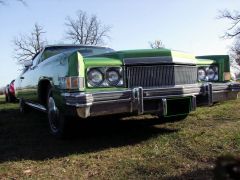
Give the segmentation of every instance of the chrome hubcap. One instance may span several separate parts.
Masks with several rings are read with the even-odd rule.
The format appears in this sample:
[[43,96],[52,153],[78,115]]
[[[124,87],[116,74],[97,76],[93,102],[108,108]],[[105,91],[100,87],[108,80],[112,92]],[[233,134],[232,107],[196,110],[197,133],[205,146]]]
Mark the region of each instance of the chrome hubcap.
[[48,116],[50,127],[53,132],[57,132],[59,128],[59,112],[57,107],[56,107],[54,99],[51,96],[48,101]]

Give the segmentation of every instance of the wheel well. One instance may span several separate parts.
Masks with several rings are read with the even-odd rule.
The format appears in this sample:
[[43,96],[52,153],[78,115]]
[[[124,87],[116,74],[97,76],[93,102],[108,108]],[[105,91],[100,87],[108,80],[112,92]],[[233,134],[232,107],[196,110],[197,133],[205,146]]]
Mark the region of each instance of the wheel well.
[[47,103],[48,92],[51,85],[52,84],[48,81],[50,80],[42,80],[39,82],[38,89],[38,98],[40,103],[44,105],[48,104]]

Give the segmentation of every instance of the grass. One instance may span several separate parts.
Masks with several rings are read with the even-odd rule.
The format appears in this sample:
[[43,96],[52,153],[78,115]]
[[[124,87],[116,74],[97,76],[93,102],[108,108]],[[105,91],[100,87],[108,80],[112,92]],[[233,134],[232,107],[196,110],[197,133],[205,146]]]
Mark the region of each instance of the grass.
[[214,162],[218,156],[229,154],[236,155],[240,155],[240,116],[239,112],[240,104],[240,99],[232,101],[217,104],[212,107],[203,107],[192,113],[183,121],[172,123],[160,124],[157,117],[149,115],[134,117],[123,118],[123,121],[116,121],[113,117],[80,122],[77,128],[78,134],[75,138],[63,141],[57,140],[48,133],[48,127],[46,115],[33,111],[26,115],[21,115],[18,111],[18,104],[5,104],[1,96],[0,104],[0,179],[101,179],[190,179],[194,178],[201,179],[209,179],[213,178],[212,170],[214,167]]

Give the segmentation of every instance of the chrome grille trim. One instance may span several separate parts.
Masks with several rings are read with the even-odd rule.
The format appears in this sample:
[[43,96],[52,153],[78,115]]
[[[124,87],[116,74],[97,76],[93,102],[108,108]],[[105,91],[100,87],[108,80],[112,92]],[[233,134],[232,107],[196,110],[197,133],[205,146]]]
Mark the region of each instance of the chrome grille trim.
[[197,82],[197,67],[195,66],[183,65],[156,65],[154,66],[130,66],[126,67],[127,73],[128,86],[129,88],[136,87],[157,87],[170,86],[186,84],[193,84]]

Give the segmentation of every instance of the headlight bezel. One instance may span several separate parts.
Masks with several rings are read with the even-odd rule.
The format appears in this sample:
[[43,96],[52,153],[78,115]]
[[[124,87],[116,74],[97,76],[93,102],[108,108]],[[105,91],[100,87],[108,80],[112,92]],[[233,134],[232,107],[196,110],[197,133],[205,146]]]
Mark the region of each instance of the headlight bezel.
[[[197,69],[198,77],[198,81],[214,82],[219,81],[219,68],[217,64],[213,64],[211,65],[204,65],[198,66],[198,71]],[[199,76],[199,70],[204,70],[205,72],[205,77],[204,79],[200,79]],[[210,71],[213,71],[214,73],[213,77],[209,77],[210,75]]]
[[[118,70],[115,68],[108,68],[106,71],[106,79],[109,85],[113,86],[117,86],[119,83],[121,79],[121,74],[120,70]],[[112,81],[110,79],[110,72],[112,72],[116,73],[117,77],[118,76],[116,80]]]
[[[88,71],[86,75],[87,75],[87,82],[93,87],[94,87],[98,86],[102,84],[104,80],[104,74],[103,74],[101,70],[100,72],[100,70],[96,68],[93,68],[89,71]],[[91,80],[93,79],[89,79],[90,74],[89,76],[89,74],[93,71],[95,71],[95,72],[100,74],[102,76],[102,80],[100,82],[96,83],[93,81]]]
[[[124,87],[124,80],[123,67],[119,66],[104,66],[106,67],[100,66],[102,67],[98,66],[100,67],[91,67],[87,68],[86,73],[86,84],[88,88],[98,88],[103,87],[101,88],[116,87]],[[99,71],[103,74],[103,81],[99,84],[96,85],[89,83],[88,73],[95,69]],[[108,79],[108,74],[107,76],[108,71],[112,71],[111,70],[116,72],[119,76],[119,79],[113,83]]]
[[[201,67],[196,70],[198,70],[197,74],[198,72],[198,80],[200,81],[204,81],[206,78],[207,73],[206,72],[205,68]],[[200,78],[199,76],[199,72],[201,69],[204,73],[204,77]]]

